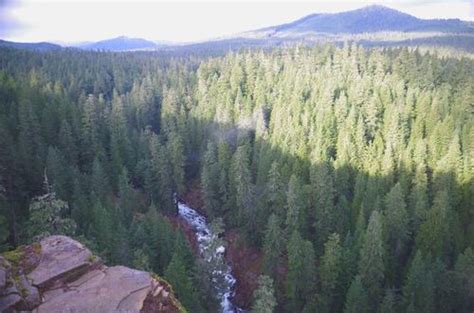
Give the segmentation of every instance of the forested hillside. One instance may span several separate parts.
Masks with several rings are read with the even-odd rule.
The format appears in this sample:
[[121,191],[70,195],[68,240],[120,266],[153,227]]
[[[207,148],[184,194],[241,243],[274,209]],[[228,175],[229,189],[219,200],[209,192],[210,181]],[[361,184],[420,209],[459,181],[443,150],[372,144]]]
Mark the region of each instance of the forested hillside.
[[66,234],[82,241],[109,264],[119,264],[159,273],[173,284],[182,303],[192,312],[205,312],[216,309],[218,303],[213,303],[207,275],[211,274],[196,261],[182,231],[174,228],[168,217],[175,214],[173,193],[184,189],[185,139],[182,134],[171,129],[164,113],[174,111],[174,103],[162,98],[172,89],[191,88],[197,62],[190,60],[172,60],[141,54],[119,54],[92,52],[66,51],[54,53],[34,53],[17,50],[1,50],[0,55],[0,174],[1,178],[0,243],[3,250],[52,234]]
[[171,224],[175,213],[174,194],[182,195],[196,180],[202,187],[206,213],[211,220],[223,219],[225,230],[236,229],[245,244],[263,251],[262,273],[252,309],[256,312],[473,312],[474,302],[474,61],[464,58],[444,58],[405,49],[367,50],[351,44],[340,48],[325,46],[230,53],[222,57],[171,57],[149,52],[119,53],[63,51],[40,53],[7,49],[0,50],[0,245],[5,250],[51,233],[63,233],[84,241],[111,264],[123,264],[154,271],[169,279],[182,303],[192,312],[217,311],[217,303],[211,302],[210,271],[193,253],[181,230]]

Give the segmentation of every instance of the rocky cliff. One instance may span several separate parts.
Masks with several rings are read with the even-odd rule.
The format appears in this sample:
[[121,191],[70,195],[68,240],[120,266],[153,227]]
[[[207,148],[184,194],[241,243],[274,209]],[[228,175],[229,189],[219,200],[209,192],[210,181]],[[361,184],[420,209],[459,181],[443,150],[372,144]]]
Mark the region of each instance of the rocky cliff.
[[155,275],[121,266],[107,267],[85,247],[80,243],[68,237],[62,236],[51,236],[44,239],[39,243],[21,247],[0,257],[0,312],[9,312],[26,311],[51,313],[58,312],[128,312],[183,312],[184,310],[174,296],[171,287],[164,281]]

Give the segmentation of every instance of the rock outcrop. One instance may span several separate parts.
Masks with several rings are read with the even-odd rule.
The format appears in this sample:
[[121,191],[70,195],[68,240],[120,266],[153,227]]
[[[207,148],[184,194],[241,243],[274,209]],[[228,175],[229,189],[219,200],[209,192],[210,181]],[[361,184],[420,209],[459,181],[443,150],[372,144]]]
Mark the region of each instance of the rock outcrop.
[[66,236],[51,236],[43,239],[40,243],[21,247],[0,257],[0,312],[10,312],[27,311],[41,313],[66,312],[70,313],[81,312],[96,313],[111,312],[182,312],[185,311],[174,296],[171,287],[156,275],[122,266],[107,267],[82,244]]

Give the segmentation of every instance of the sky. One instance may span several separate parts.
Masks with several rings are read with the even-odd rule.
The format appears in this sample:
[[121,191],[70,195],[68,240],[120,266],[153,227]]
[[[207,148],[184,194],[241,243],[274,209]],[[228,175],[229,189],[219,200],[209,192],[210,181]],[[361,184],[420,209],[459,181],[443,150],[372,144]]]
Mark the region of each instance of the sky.
[[192,42],[232,35],[241,32],[286,23],[313,13],[346,11],[372,4],[384,5],[421,18],[459,18],[463,20],[474,21],[474,0],[386,0],[372,1],[350,0],[339,1],[323,0],[272,1],[268,0],[222,0],[218,1],[186,0],[165,1],[155,0],[95,0],[0,0],[0,39],[24,42],[48,41],[60,43],[75,43],[100,40],[120,36],[137,37],[153,40],[176,42]]

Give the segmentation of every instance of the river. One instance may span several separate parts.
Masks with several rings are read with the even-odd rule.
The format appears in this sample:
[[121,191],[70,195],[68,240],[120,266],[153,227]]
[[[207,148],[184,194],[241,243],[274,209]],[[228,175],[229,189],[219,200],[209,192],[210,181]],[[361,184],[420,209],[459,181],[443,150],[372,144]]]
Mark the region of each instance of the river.
[[183,202],[178,201],[178,215],[191,227],[195,234],[201,255],[212,268],[212,283],[217,297],[220,301],[221,313],[238,313],[246,311],[239,308],[232,303],[232,299],[234,295],[234,288],[236,281],[232,274],[232,268],[226,261],[224,256],[225,252],[225,247],[221,244],[221,240],[217,238],[218,236],[212,232],[211,228],[206,218]]

